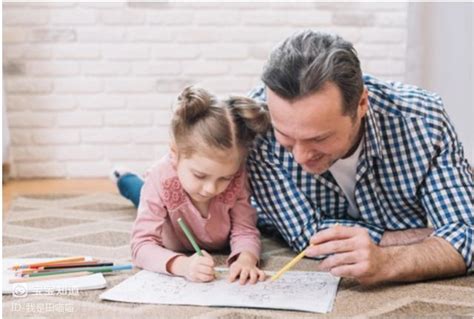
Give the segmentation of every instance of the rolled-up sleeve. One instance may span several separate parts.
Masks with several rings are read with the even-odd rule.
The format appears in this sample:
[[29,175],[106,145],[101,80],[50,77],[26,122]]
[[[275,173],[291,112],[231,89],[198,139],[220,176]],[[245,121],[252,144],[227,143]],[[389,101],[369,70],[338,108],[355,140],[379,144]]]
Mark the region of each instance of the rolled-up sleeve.
[[474,234],[474,185],[471,169],[464,155],[462,146],[459,142],[453,127],[446,115],[443,128],[435,135],[433,143],[435,151],[430,169],[421,192],[423,206],[431,219],[435,230],[432,236],[441,237],[447,241],[461,254],[464,259],[468,272],[473,272]]

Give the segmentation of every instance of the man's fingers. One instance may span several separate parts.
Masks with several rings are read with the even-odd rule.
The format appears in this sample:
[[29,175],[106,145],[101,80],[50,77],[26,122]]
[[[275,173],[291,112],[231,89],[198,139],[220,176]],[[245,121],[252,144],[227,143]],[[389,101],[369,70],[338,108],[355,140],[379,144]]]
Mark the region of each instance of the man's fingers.
[[349,252],[357,248],[355,247],[353,238],[349,238],[351,239],[334,240],[326,242],[316,245],[312,245],[306,249],[305,255],[309,257],[313,257],[323,255],[327,255],[331,254]]
[[363,275],[365,267],[364,264],[366,263],[355,263],[357,264],[344,265],[338,266],[331,269],[330,272],[332,275],[340,277],[353,278],[358,279]]
[[327,271],[331,270],[331,269],[339,266],[346,265],[354,264],[358,261],[360,260],[360,259],[357,252],[349,252],[345,253],[339,253],[329,256],[325,259],[319,264],[319,268]]
[[336,225],[327,229],[320,231],[310,239],[310,243],[315,245],[323,243],[329,241],[344,239],[350,238],[356,236],[362,232],[366,232],[366,230],[362,228],[358,227],[348,227]]

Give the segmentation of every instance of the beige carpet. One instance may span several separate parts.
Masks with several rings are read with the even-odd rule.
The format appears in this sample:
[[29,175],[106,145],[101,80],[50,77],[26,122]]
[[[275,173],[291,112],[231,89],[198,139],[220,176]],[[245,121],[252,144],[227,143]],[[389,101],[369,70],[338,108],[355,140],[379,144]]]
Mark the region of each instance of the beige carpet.
[[[474,275],[454,279],[433,281],[425,283],[398,285],[387,285],[369,288],[365,288],[350,280],[341,280],[333,311],[325,315],[301,312],[232,308],[218,308],[187,306],[170,306],[135,304],[101,301],[98,297],[104,290],[82,291],[76,296],[55,296],[33,295],[23,298],[3,295],[3,318],[10,318],[161,318],[260,318],[359,317],[408,318],[419,317],[436,318],[457,317],[474,318]],[[53,257],[77,255],[88,255],[118,262],[130,262],[129,249],[129,237],[131,225],[135,216],[135,209],[126,201],[115,194],[91,194],[89,195],[72,195],[26,196],[15,199],[7,220],[3,222],[3,257]],[[265,269],[277,270],[295,255],[279,241],[265,237],[263,241],[263,264]],[[106,277],[109,287],[113,287],[138,270]],[[295,269],[308,271],[313,268],[315,261],[303,260]],[[225,255],[219,255],[218,260],[221,264],[225,259]]]

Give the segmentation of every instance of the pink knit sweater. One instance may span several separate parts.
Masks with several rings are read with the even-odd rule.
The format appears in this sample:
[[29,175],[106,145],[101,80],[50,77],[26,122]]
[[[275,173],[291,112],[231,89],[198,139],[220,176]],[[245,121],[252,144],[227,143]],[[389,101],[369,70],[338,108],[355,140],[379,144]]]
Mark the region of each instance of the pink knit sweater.
[[177,223],[177,219],[181,217],[186,223],[192,232],[200,248],[209,251],[218,250],[228,247],[230,242],[231,254],[227,260],[229,264],[244,250],[259,258],[261,249],[259,232],[256,227],[256,212],[249,202],[249,193],[247,189],[247,174],[243,169],[236,175],[224,192],[211,199],[209,206],[208,216],[203,218],[181,186],[175,169],[171,164],[169,156],[164,156],[147,174],[141,193],[137,217],[133,226],[131,243],[132,255],[132,260],[135,265],[144,269],[156,272],[167,273],[166,265],[172,258],[185,252],[193,252],[193,248]]

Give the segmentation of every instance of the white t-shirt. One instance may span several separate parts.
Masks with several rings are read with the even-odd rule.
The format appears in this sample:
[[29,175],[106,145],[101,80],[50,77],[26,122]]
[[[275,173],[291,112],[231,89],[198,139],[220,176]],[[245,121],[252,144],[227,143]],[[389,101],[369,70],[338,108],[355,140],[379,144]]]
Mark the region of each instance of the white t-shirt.
[[344,159],[340,159],[333,164],[329,169],[329,170],[343,191],[347,200],[348,200],[349,204],[348,214],[355,218],[359,218],[359,212],[356,205],[354,193],[356,181],[356,173],[358,160],[360,155],[364,139],[361,139],[357,148],[355,152],[349,157]]

